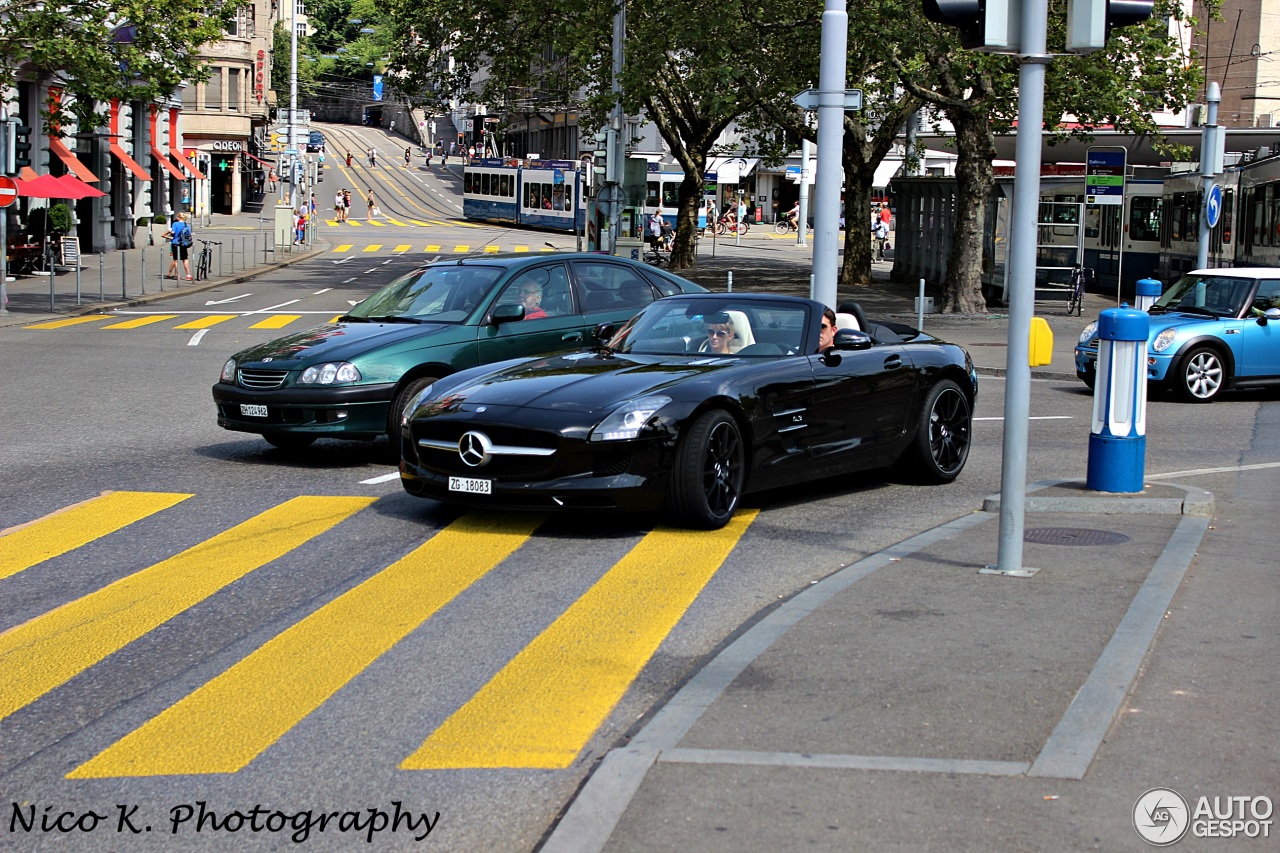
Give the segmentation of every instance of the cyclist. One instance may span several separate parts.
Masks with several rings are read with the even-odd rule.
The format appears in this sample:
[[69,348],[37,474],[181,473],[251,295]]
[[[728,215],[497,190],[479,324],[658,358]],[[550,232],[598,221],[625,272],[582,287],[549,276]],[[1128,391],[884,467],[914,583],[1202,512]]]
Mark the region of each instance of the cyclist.
[[798,221],[800,206],[798,198],[787,212],[786,215],[792,229],[798,229]]

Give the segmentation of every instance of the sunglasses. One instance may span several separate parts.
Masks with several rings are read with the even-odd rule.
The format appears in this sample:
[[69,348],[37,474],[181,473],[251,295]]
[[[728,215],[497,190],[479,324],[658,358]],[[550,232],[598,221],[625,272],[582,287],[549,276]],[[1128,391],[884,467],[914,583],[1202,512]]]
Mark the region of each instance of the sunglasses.
[[833,328],[830,324],[824,322],[824,323],[821,324],[821,329],[826,330]]
[[733,332],[726,330],[714,330],[710,329],[706,331],[709,336],[718,338],[723,337],[730,337]]

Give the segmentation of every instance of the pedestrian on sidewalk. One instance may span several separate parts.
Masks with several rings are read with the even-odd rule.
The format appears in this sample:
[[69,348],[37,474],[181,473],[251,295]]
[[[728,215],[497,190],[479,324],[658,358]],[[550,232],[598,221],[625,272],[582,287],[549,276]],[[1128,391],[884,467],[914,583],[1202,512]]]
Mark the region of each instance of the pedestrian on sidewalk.
[[190,225],[185,221],[186,217],[185,213],[179,212],[174,215],[174,219],[168,230],[162,235],[162,239],[169,239],[171,246],[171,265],[165,276],[169,278],[178,278],[178,266],[180,260],[185,273],[185,278],[188,282],[193,280],[191,273],[189,261],[189,250],[193,243],[193,235]]

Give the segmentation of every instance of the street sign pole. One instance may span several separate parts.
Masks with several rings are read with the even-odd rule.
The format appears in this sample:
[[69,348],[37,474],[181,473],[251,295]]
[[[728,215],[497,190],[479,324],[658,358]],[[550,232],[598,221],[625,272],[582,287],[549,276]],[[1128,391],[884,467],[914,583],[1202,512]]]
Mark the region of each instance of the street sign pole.
[[[1214,176],[1221,173],[1221,146],[1218,139],[1221,129],[1216,125],[1218,106],[1221,99],[1220,87],[1217,82],[1209,82],[1207,94],[1207,121],[1203,131],[1200,158],[1203,184],[1202,195],[1207,207],[1213,186]],[[1210,223],[1208,215],[1201,215],[1199,219],[1199,239],[1196,269],[1204,269],[1208,267],[1209,246],[1211,229],[1216,222]]]
[[[0,316],[8,315],[7,302],[7,283],[9,279],[7,261],[8,248],[7,235],[7,225],[8,213],[2,209],[10,202],[0,205]],[[0,164],[7,163],[8,124],[9,120],[6,109],[0,106],[0,128],[5,132],[0,132]]]

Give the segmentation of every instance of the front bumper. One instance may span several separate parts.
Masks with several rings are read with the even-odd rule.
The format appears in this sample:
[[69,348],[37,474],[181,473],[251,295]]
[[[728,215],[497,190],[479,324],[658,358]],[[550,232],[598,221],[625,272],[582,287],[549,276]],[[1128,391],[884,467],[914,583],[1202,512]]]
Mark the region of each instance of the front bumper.
[[[274,432],[346,439],[369,440],[385,434],[390,401],[396,386],[390,383],[374,385],[305,389],[288,388],[284,389],[254,390],[218,382],[212,388],[219,426],[229,430],[260,434]],[[242,415],[240,405],[266,405],[266,418]]]
[[[457,451],[420,446],[414,422],[401,431],[401,483],[411,495],[474,508],[513,510],[559,511],[652,512],[665,505],[675,440],[659,438],[597,443],[542,432],[542,445],[555,447],[552,456],[497,458],[483,467],[467,467]],[[450,476],[490,480],[491,494],[474,494],[449,490]],[[508,442],[518,441],[518,430],[490,425],[478,426],[464,422],[455,425],[457,434],[470,429],[488,430]]]
[[[1095,340],[1086,345],[1077,345],[1074,349],[1074,356],[1077,377],[1089,384],[1096,382],[1098,347]],[[1153,354],[1148,351],[1145,355],[1147,372],[1147,379],[1149,386],[1158,387],[1164,386],[1176,356],[1172,353]]]

